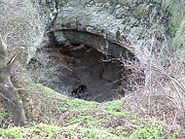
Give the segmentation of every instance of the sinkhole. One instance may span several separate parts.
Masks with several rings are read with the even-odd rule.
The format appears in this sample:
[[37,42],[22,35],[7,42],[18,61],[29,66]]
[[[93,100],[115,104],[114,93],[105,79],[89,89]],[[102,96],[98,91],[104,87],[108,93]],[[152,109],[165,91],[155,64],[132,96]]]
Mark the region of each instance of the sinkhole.
[[[123,64],[122,59],[114,57],[121,54],[118,54],[123,51],[125,54],[125,48],[121,49],[117,44],[112,43],[101,37],[97,35],[86,33],[72,31],[72,33],[69,31],[65,31],[61,34],[65,36],[65,41],[56,41],[57,43],[46,46],[42,48],[38,49],[35,55],[29,62],[28,67],[27,67],[31,74],[30,74],[34,81],[38,82],[51,88],[64,95],[70,96],[71,92],[76,88],[81,85],[85,85],[87,88],[87,94],[86,100],[93,101],[101,102],[110,101],[125,96],[125,90],[128,90],[126,77],[133,72],[126,69]],[[101,45],[108,44],[111,49],[107,48],[104,52]],[[131,59],[133,60],[134,55],[130,55]],[[126,53],[129,55],[129,52]]]

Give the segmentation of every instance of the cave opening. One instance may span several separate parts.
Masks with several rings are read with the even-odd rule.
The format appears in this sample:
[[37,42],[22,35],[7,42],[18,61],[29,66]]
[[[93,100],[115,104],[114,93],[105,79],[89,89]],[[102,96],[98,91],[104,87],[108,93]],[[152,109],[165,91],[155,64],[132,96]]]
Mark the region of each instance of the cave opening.
[[112,56],[106,54],[99,51],[93,47],[87,45],[87,43],[83,44],[84,43],[70,42],[65,43],[59,43],[38,49],[34,57],[29,61],[28,68],[31,74],[30,74],[34,81],[42,84],[51,88],[64,95],[70,96],[71,92],[76,88],[81,85],[85,85],[87,88],[87,97],[84,99],[91,101],[104,102],[109,101],[120,98],[125,96],[125,88],[128,89],[127,85],[126,76],[132,73],[130,70],[126,70],[121,60]]

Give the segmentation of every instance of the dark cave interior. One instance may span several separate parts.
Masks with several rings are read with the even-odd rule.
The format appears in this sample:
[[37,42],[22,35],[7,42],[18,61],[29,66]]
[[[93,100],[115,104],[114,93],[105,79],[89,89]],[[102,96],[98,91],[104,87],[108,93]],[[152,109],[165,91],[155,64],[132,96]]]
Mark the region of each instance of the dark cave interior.
[[90,101],[104,102],[119,98],[124,96],[124,92],[122,88],[122,81],[123,71],[124,67],[119,60],[110,56],[103,55],[102,53],[93,48],[86,46],[82,44],[65,44],[61,45],[57,45],[45,47],[37,51],[35,57],[32,58],[29,63],[28,68],[32,76],[35,81],[43,84],[53,89],[62,94],[70,96],[71,92],[80,85],[85,85],[87,88],[88,97],[86,99]]

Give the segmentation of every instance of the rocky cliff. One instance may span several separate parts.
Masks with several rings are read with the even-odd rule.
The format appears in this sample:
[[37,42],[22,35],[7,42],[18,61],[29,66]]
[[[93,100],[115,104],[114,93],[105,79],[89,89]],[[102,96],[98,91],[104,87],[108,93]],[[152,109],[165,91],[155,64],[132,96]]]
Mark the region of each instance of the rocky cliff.
[[[143,45],[147,46],[146,45],[152,38],[155,33],[155,38],[157,38],[156,45],[169,35],[168,30],[168,21],[170,16],[163,2],[158,1],[142,0],[108,0],[104,1],[100,0],[54,0],[47,1],[43,0],[32,0],[35,4],[39,2],[40,11],[43,17],[47,17],[48,25],[48,32],[52,32],[52,38],[55,38],[55,42],[62,42],[68,40],[73,43],[83,43],[95,47],[100,51],[117,57],[127,57],[131,55],[131,53],[137,57],[138,59],[143,60],[144,58],[142,57]],[[164,30],[159,32],[159,28],[164,28]],[[94,38],[91,36],[94,35]]]

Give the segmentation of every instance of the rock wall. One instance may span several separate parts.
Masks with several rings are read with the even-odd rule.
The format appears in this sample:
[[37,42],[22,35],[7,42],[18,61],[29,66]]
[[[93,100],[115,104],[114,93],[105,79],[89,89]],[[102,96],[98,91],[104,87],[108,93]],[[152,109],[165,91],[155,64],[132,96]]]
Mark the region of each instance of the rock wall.
[[[43,78],[39,79],[42,83],[56,90],[61,93],[67,94],[80,84],[86,85],[92,97],[88,100],[95,100],[101,102],[110,100],[119,97],[118,90],[121,95],[125,95],[124,87],[128,85],[128,83],[123,85],[122,79],[125,79],[132,72],[125,72],[125,74],[118,72],[125,68],[110,63],[106,67],[104,62],[99,62],[101,58],[107,55],[131,60],[136,59],[142,62],[147,62],[150,55],[150,53],[146,53],[148,48],[147,47],[155,46],[155,48],[160,47],[161,43],[168,38],[168,30],[167,29],[169,16],[163,5],[158,0],[152,1],[154,0],[31,0],[39,9],[41,17],[45,20],[47,20],[47,27],[43,44],[52,48],[51,52],[56,49],[61,49],[59,56],[52,61],[49,60],[48,63],[54,63],[46,72],[47,64],[39,76],[43,75]],[[73,52],[68,55],[66,61],[66,54],[60,54],[65,52],[64,49],[71,46],[76,46],[83,45],[95,49],[104,54],[103,56],[97,52],[92,53],[85,50]],[[45,58],[50,52],[49,53],[39,54],[41,61],[47,61],[48,58]],[[57,63],[63,67],[56,68],[55,65],[59,59],[63,59]],[[76,62],[77,63],[81,63],[79,67],[74,66],[70,67]],[[114,84],[115,81],[121,81],[115,84]]]
[[[127,50],[137,57],[138,59],[143,60],[142,53],[143,48],[142,47],[148,43],[148,41],[152,39],[152,31],[156,33],[156,28],[163,28],[167,26],[168,18],[169,17],[168,13],[164,8],[162,4],[157,0],[152,1],[150,0],[49,0],[31,0],[35,3],[39,3],[39,7],[42,15],[47,18],[48,22],[48,32],[52,32],[52,38],[56,38],[55,41],[59,42],[67,40],[70,38],[74,39],[69,41],[71,41],[79,39],[79,35],[82,37],[80,38],[86,37],[83,34],[73,35],[75,34],[66,34],[66,30],[73,30],[95,34],[112,43],[116,43],[122,47],[124,51]],[[101,48],[96,48],[100,51],[102,51],[105,53],[111,52],[108,49],[110,43],[105,43],[105,41],[103,45],[101,40],[99,45],[102,45]],[[156,39],[158,36],[158,41],[162,40],[164,35],[162,37],[161,34],[167,34],[165,29],[164,32],[157,32]],[[117,56],[125,56],[125,54],[120,54],[120,51],[117,52],[113,51],[117,49],[116,46],[111,53],[118,53]],[[89,42],[90,39],[83,39],[83,41]]]

